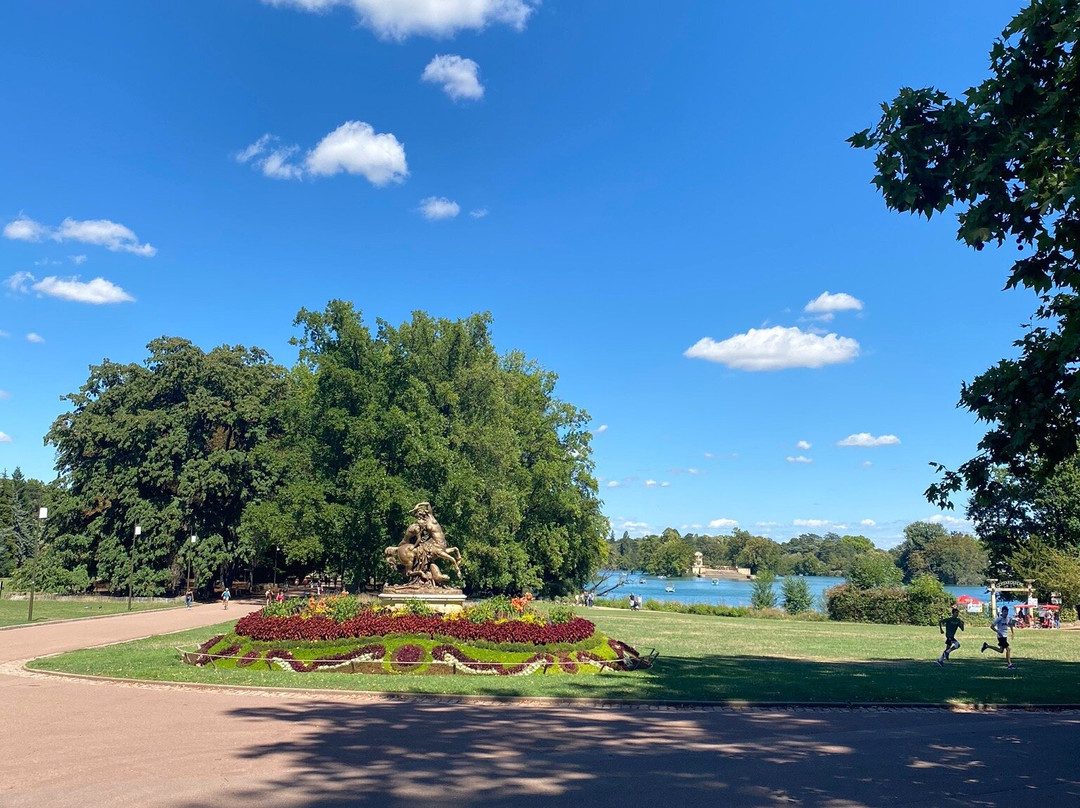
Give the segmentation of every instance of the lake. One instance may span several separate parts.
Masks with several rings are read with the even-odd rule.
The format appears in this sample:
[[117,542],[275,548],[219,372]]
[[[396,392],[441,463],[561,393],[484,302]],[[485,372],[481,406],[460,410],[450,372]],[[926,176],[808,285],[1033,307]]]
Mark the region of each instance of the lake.
[[[641,595],[644,600],[675,601],[689,604],[698,603],[715,605],[750,606],[752,582],[744,580],[729,580],[719,579],[715,585],[707,578],[690,577],[659,579],[654,576],[636,573],[628,576],[625,583],[604,596],[608,598],[627,598],[630,594]],[[825,590],[843,583],[845,579],[837,577],[817,576],[803,576],[814,598],[816,608]],[[985,587],[975,586],[946,586],[945,589],[957,597],[966,594],[985,602],[989,602],[989,594]],[[774,587],[779,600],[782,579],[778,578]],[[672,594],[665,590],[668,585],[674,586],[675,590]]]

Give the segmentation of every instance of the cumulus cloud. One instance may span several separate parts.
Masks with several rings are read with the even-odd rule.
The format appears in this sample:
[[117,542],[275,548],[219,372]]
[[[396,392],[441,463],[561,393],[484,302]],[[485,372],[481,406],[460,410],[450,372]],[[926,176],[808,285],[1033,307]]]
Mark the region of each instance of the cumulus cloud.
[[489,215],[489,210],[486,208],[478,208],[470,211],[469,215],[474,219],[478,219],[483,218]]
[[661,488],[662,487],[670,487],[670,482],[666,481],[664,481],[660,483]]
[[644,487],[654,487],[658,486],[658,482],[652,479],[648,479],[644,481]]
[[789,463],[802,464],[809,464],[814,461],[810,458],[801,455],[797,456],[787,456],[785,460]]
[[28,294],[32,291],[43,295],[71,301],[97,305],[130,302],[134,302],[134,298],[118,286],[100,277],[87,282],[80,281],[78,277],[64,278],[50,276],[38,281],[29,272],[18,272],[6,279],[3,285],[15,293]]
[[372,30],[381,38],[401,41],[413,35],[437,37],[450,37],[460,30],[480,30],[492,24],[505,24],[517,30],[523,29],[540,0],[262,0],[269,5],[290,7],[311,12],[324,12],[339,6],[353,9],[358,17],[360,24]]
[[831,333],[823,336],[802,331],[799,327],[777,327],[754,329],[718,342],[708,337],[704,337],[684,352],[684,356],[717,362],[731,368],[750,371],[769,371],[793,368],[818,368],[828,365],[852,361],[859,355],[859,345],[856,340]]
[[608,430],[608,424],[600,424],[593,432],[593,434],[596,435],[602,434]]
[[382,186],[392,182],[403,182],[408,175],[407,161],[403,144],[391,133],[376,133],[370,124],[360,121],[348,121],[329,133],[299,160],[300,147],[295,145],[283,145],[275,135],[265,134],[235,155],[235,159],[242,164],[249,163],[266,176],[275,179],[301,179],[328,176],[344,173],[363,176],[375,186]]
[[23,294],[28,293],[30,284],[34,281],[34,277],[31,273],[24,271],[18,271],[4,280],[3,285],[11,292]]
[[709,528],[731,528],[738,527],[739,522],[737,520],[725,518],[720,518],[709,521]]
[[116,285],[100,277],[87,282],[79,281],[77,277],[62,279],[51,275],[32,285],[33,290],[45,295],[71,301],[96,305],[134,302],[135,298]]
[[50,232],[48,228],[21,213],[17,218],[3,227],[3,234],[5,238],[32,242],[38,242],[47,238]]
[[26,340],[32,343],[42,343],[46,340],[38,334],[34,332],[31,332],[26,335]]
[[945,514],[940,514],[940,513],[930,517],[928,521],[950,526],[967,526],[971,525],[970,520]]
[[436,55],[424,69],[421,80],[425,82],[441,85],[444,92],[453,100],[478,100],[483,97],[484,89],[478,78],[479,66],[474,60],[455,55],[448,54],[446,55]]
[[607,482],[606,487],[611,488],[615,488],[620,486],[620,482],[615,480],[614,480]]
[[872,519],[864,519],[859,522],[860,526],[867,527],[876,527],[876,522]]
[[864,308],[862,301],[846,293],[831,294],[826,290],[818,297],[806,304],[803,311],[809,314],[817,315],[817,319],[831,321],[834,317],[836,312],[845,311],[860,311]]
[[0,443],[8,443],[12,442],[13,438],[0,430]]
[[453,218],[459,214],[460,210],[460,206],[455,202],[443,197],[436,197],[432,196],[421,200],[419,210],[425,218],[432,221]]
[[810,442],[803,440],[797,441],[796,448],[803,450],[808,450],[812,448],[812,444]]
[[760,521],[755,523],[755,527],[774,527],[778,526],[778,523],[773,521]]
[[799,527],[822,528],[832,523],[828,520],[812,519],[793,519],[793,525]]
[[890,434],[875,436],[866,432],[852,434],[836,443],[842,447],[856,447],[869,448],[893,445],[899,445],[901,442],[897,436]]
[[109,250],[127,252],[145,257],[153,257],[158,250],[147,243],[140,243],[135,233],[129,228],[123,225],[106,219],[90,220],[80,220],[65,218],[57,228],[48,227],[21,214],[17,219],[5,225],[3,232],[5,238],[36,242],[48,239],[59,242],[70,241],[102,246]]

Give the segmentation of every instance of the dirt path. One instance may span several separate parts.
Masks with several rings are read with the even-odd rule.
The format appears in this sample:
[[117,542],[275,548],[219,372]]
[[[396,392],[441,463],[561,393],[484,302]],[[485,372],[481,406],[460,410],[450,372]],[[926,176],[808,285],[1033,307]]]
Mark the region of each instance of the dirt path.
[[[1080,803],[1080,781],[1075,764],[1075,740],[1080,732],[1080,713],[950,713],[943,711],[765,711],[604,709],[375,701],[344,697],[256,692],[205,692],[166,687],[81,682],[22,672],[13,660],[219,622],[223,609],[207,605],[188,610],[138,613],[99,620],[34,626],[0,633],[0,795],[1,808],[61,808],[120,804],[128,808],[326,808],[330,806],[465,806],[538,808],[542,806],[801,806],[821,808],[872,806],[1066,806]],[[233,604],[228,615],[244,613],[243,604]]]

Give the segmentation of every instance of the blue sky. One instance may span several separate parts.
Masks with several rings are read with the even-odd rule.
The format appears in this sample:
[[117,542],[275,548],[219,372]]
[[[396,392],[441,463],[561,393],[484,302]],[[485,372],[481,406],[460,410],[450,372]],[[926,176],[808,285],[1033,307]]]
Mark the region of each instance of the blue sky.
[[590,412],[604,509],[618,535],[676,529],[726,534],[734,525],[782,540],[802,532],[857,532],[889,547],[911,520],[937,518],[963,529],[962,512],[941,515],[922,498],[934,460],[953,467],[971,456],[983,429],[955,406],[960,384],[1008,354],[1035,302],[1026,292],[1002,292],[1011,251],[974,253],[955,243],[952,215],[931,223],[890,213],[871,187],[872,157],[843,143],[852,132],[870,125],[900,87],[934,85],[956,94],[985,76],[991,41],[1019,8],[1018,2],[653,3],[550,0],[299,0],[160,3],[15,0],[0,7],[1,125],[0,142],[0,466],[51,480],[53,454],[41,438],[94,362],[144,360],[146,343],[163,334],[187,337],[206,349],[223,343],[261,346],[286,365],[296,358],[288,343],[296,310],[350,298],[368,318],[401,322],[416,308],[447,318],[491,310],[497,347],[523,351],[560,375],[559,395]]

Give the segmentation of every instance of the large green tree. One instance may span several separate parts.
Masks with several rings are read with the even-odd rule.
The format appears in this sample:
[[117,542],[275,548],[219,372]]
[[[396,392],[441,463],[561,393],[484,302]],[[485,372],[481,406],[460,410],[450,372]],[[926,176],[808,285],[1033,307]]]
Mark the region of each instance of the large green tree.
[[296,371],[298,400],[291,412],[289,452],[300,452],[311,482],[285,487],[291,499],[280,515],[320,526],[322,549],[361,579],[386,577],[382,548],[399,541],[415,502],[429,500],[451,543],[460,546],[468,560],[463,573],[470,590],[568,592],[584,585],[606,556],[607,523],[600,512],[585,413],[554,396],[556,377],[515,351],[500,357],[491,342],[487,314],[456,320],[437,319],[419,311],[397,328],[380,320],[373,335],[351,303],[333,300],[322,312],[303,310],[298,314],[300,362]]
[[985,582],[989,556],[981,543],[973,536],[959,532],[948,532],[941,523],[921,521],[909,524],[904,530],[905,540],[892,550],[892,554],[903,573],[905,581],[910,582],[923,575],[930,575],[944,584],[979,585]]
[[973,249],[1014,242],[1020,253],[1006,281],[1006,288],[1025,287],[1040,296],[1032,322],[1018,342],[1019,357],[1003,360],[961,388],[960,403],[989,425],[977,455],[954,471],[938,466],[943,478],[926,491],[930,501],[950,508],[952,496],[966,487],[976,508],[990,507],[999,494],[994,472],[1001,467],[1020,481],[1051,472],[1057,464],[1076,454],[1080,432],[1080,274],[1077,252],[1080,241],[1080,69],[1080,0],[1033,0],[1013,19],[990,51],[990,77],[955,98],[936,88],[904,89],[889,103],[877,125],[853,135],[851,144],[876,152],[874,181],[890,209],[931,217],[954,209],[959,220],[958,239]]
[[[45,440],[55,446],[63,495],[50,518],[57,551],[72,565],[83,564],[112,590],[125,589],[131,567],[135,567],[135,593],[154,594],[173,588],[189,555],[199,580],[230,579],[255,558],[255,548],[242,539],[239,529],[245,508],[273,494],[273,471],[260,461],[259,449],[279,433],[280,408],[287,394],[286,374],[261,349],[223,346],[206,353],[185,339],[162,337],[148,344],[149,356],[144,364],[119,364],[107,360],[90,368],[90,376],[80,390],[65,397],[72,408],[56,419]],[[142,535],[134,540],[134,526],[141,525]],[[193,548],[186,539],[189,535],[199,536]]]

